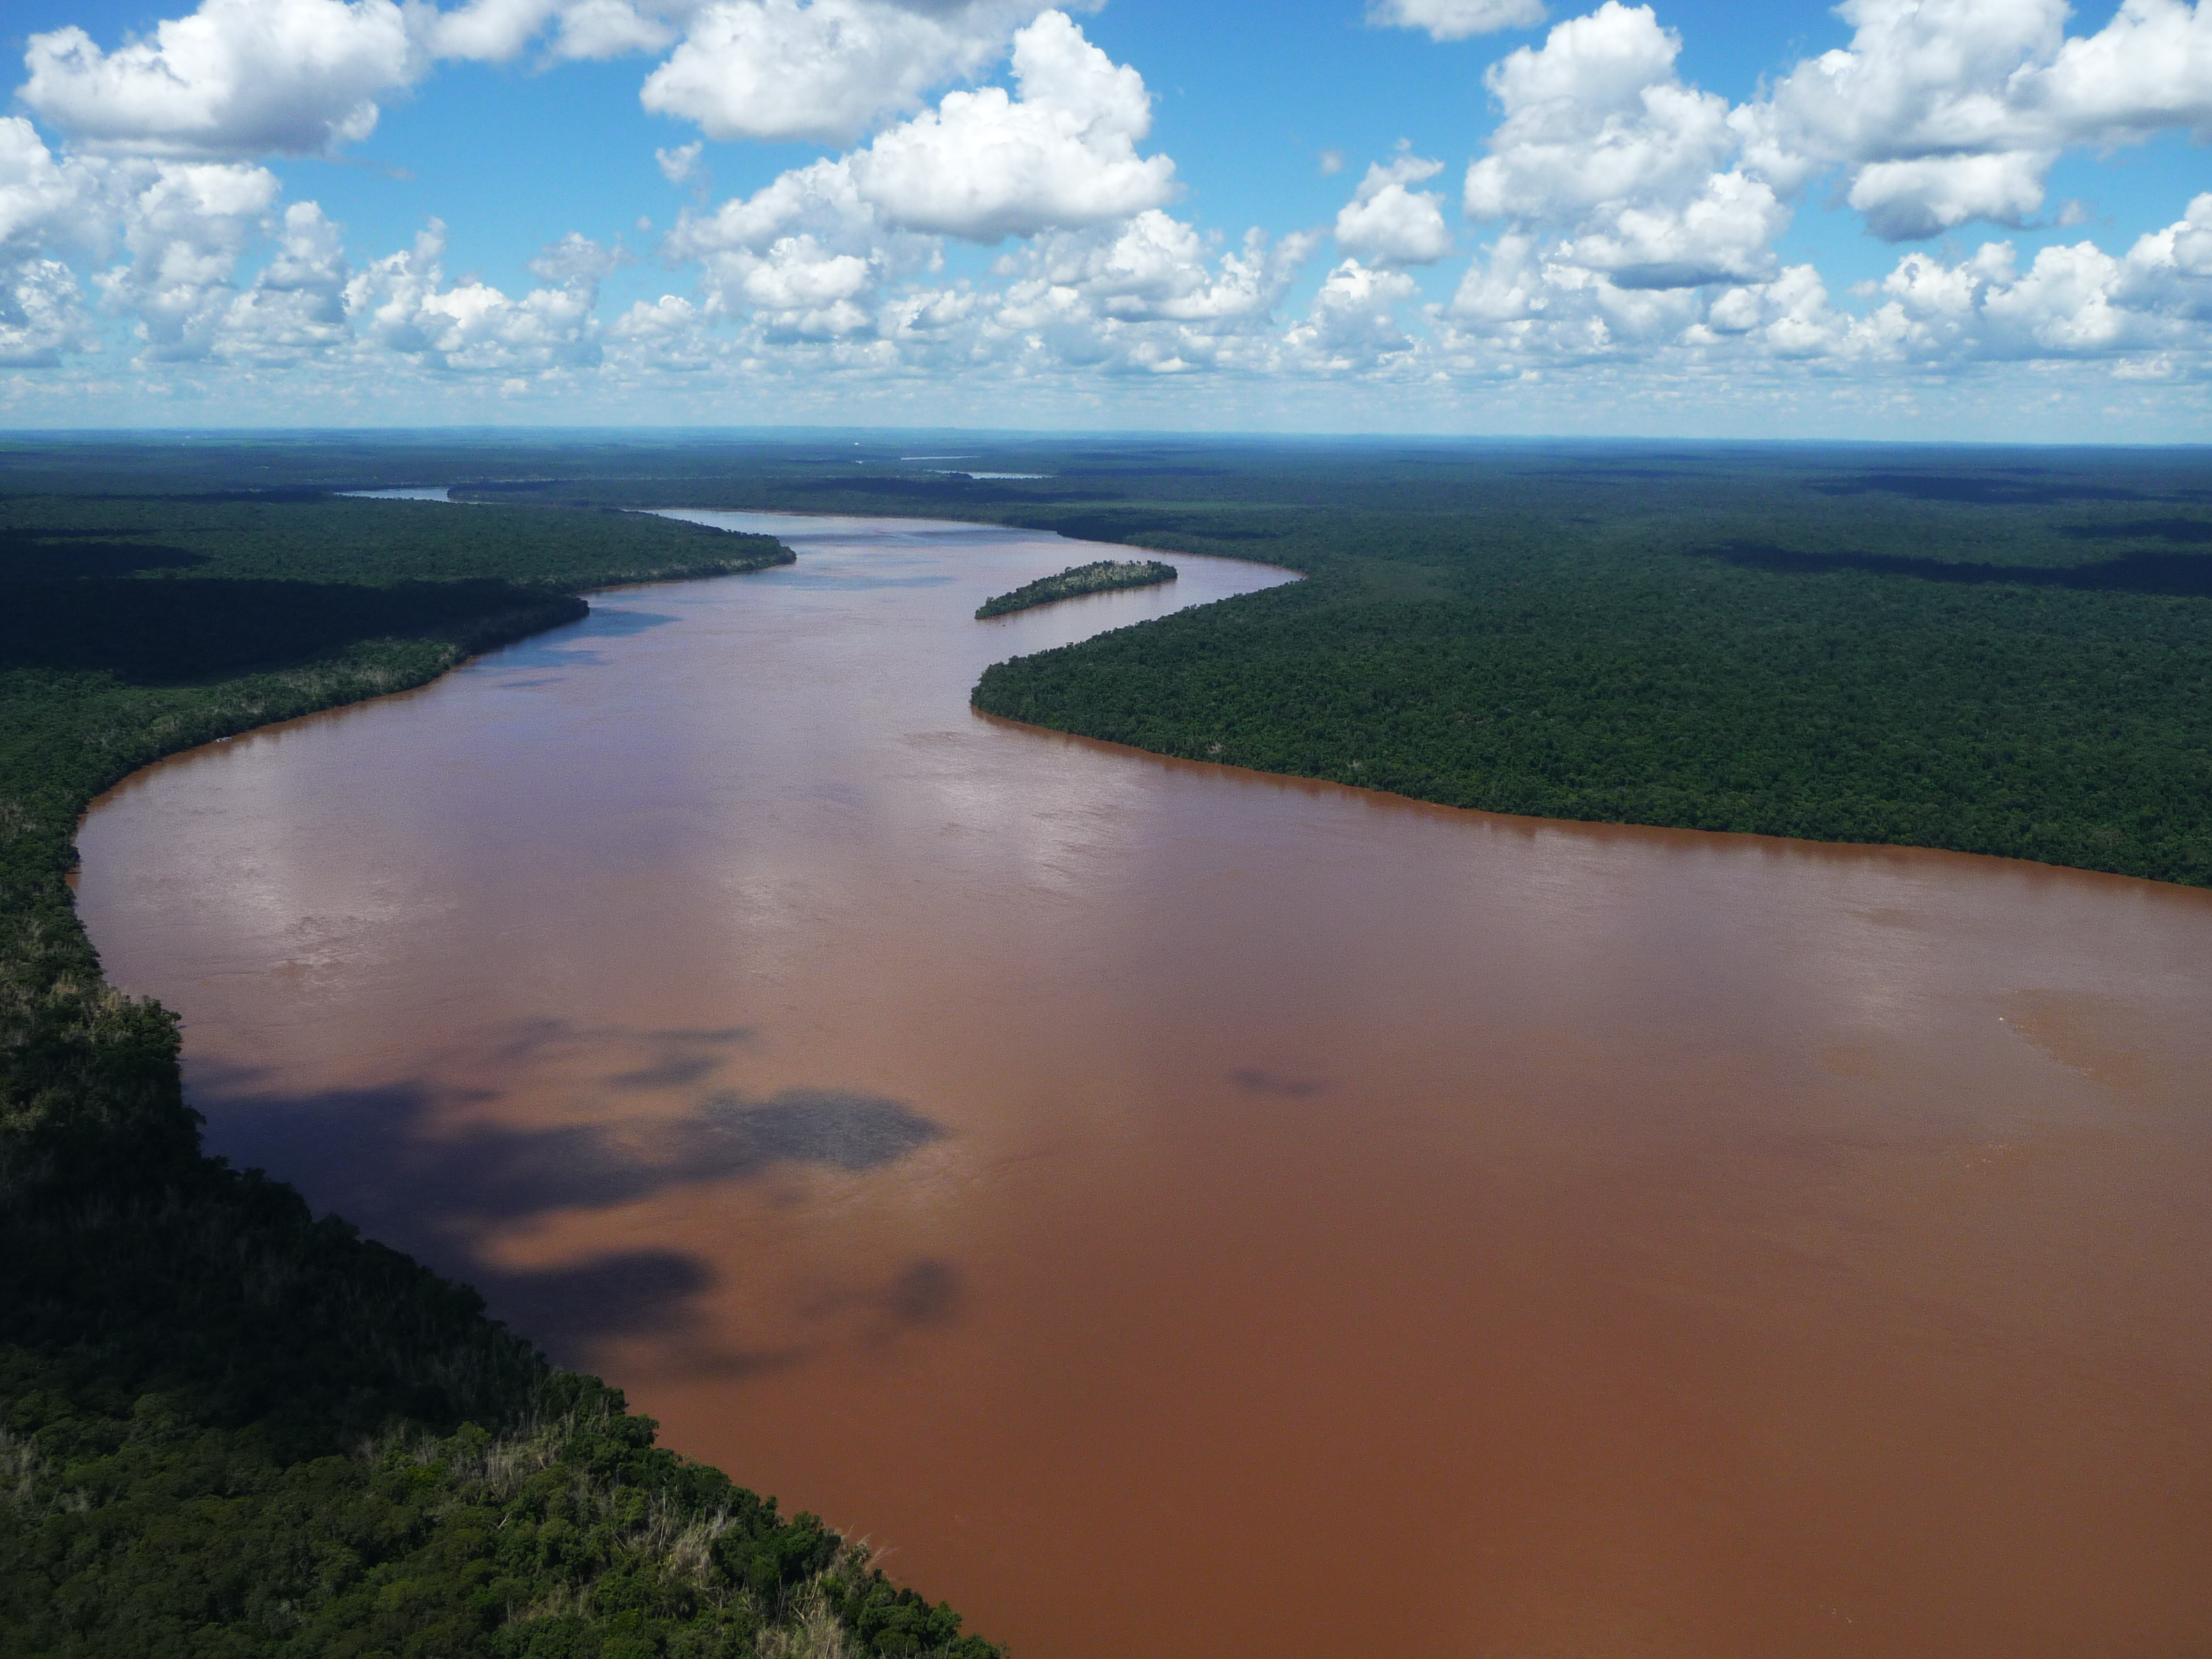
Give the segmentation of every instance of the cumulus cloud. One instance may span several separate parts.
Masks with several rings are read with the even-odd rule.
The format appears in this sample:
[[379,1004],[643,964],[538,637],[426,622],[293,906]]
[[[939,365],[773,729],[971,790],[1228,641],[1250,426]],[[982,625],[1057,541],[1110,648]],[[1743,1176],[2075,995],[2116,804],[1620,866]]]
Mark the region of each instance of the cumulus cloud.
[[1651,367],[1778,366],[1813,362],[1872,376],[1893,365],[1948,370],[2003,362],[2100,362],[2120,378],[2172,377],[2206,368],[2212,318],[2212,193],[2194,199],[2184,216],[2116,257],[2087,242],[2042,248],[2024,270],[2010,242],[1990,242],[1953,261],[1917,252],[1906,254],[1877,286],[1863,316],[1837,307],[1812,265],[1787,266],[1769,281],[1696,290],[1625,291],[1593,272],[1550,259],[1530,239],[1506,236],[1470,271],[1444,316],[1443,356],[1471,373],[1603,362]]
[[1925,239],[1980,218],[2014,225],[2025,222],[2043,204],[2045,178],[2057,152],[2012,152],[1928,156],[1873,162],[1856,170],[1846,199],[1864,216],[1869,229],[1887,241]]
[[573,273],[557,285],[534,289],[519,301],[473,278],[447,287],[441,266],[446,227],[434,220],[410,249],[376,261],[350,278],[345,287],[345,309],[369,343],[429,368],[458,373],[542,375],[594,367],[602,357],[595,269],[604,269],[604,255],[595,258],[586,239],[573,237],[540,257],[544,269]]
[[1815,268],[1808,264],[1786,267],[1771,283],[1729,289],[1711,298],[1702,320],[1684,330],[1685,343],[1700,345],[1728,342],[1758,350],[1776,360],[1805,360],[1831,354],[1848,331],[1850,319],[1837,311]]
[[1562,239],[1558,258],[1605,275],[1621,288],[1663,289],[1765,278],[1776,268],[1771,242],[1788,222],[1788,212],[1768,182],[1747,176],[1732,164],[1737,143],[1726,100],[1683,85],[1674,72],[1680,39],[1660,27],[1651,9],[1607,0],[1595,13],[1557,25],[1541,47],[1522,47],[1492,67],[1485,80],[1503,111],[1486,155],[1471,166],[1465,182],[1465,210],[1477,220],[1504,220],[1516,230],[1550,229]]
[[345,310],[345,289],[350,274],[339,227],[329,221],[317,204],[289,204],[276,228],[275,252],[252,284],[233,300],[216,321],[208,348],[216,356],[266,361],[295,360],[350,345],[352,337]]
[[852,142],[884,116],[917,109],[933,88],[981,73],[1000,58],[1013,31],[1043,9],[1040,0],[477,0],[442,11],[428,0],[202,0],[197,10],[107,52],[76,26],[32,36],[22,100],[81,143],[114,151],[184,157],[323,154],[369,135],[386,100],[406,91],[441,60],[509,61],[541,42],[548,59],[599,59],[675,48],[645,80],[641,96],[647,110],[695,121],[712,137]]
[[1328,274],[1316,294],[1305,320],[1287,332],[1284,343],[1299,368],[1339,373],[1374,368],[1384,360],[1409,352],[1414,345],[1398,317],[1399,307],[1418,296],[1418,285],[1403,272],[1367,267],[1355,258],[1346,258]]
[[722,357],[702,312],[687,299],[675,295],[664,295],[655,301],[637,301],[607,331],[612,355],[629,370],[695,375],[714,367]]
[[1314,246],[1310,237],[1290,236],[1271,248],[1263,231],[1249,230],[1239,249],[1224,254],[1193,226],[1155,208],[1099,231],[1064,234],[1046,240],[1035,250],[1025,273],[1027,279],[1079,293],[1094,303],[1103,315],[1128,321],[1218,322],[1267,316],[1279,301]]
[[82,163],[67,163],[55,158],[28,121],[20,117],[0,118],[0,252],[37,246],[62,222],[77,214],[95,184]]
[[2024,106],[2054,112],[2077,142],[2117,143],[2172,127],[2193,130],[2201,138],[2212,132],[2212,10],[2178,0],[2124,0],[2116,15],[2096,35],[2069,39],[2049,65],[2019,88]]
[[130,198],[125,211],[124,242],[132,258],[95,277],[108,309],[136,317],[144,361],[186,361],[209,356],[237,294],[233,280],[240,257],[261,229],[279,195],[279,182],[267,169],[243,164],[162,161],[143,187]]
[[2019,225],[2042,208],[2049,169],[2068,147],[2126,144],[2161,129],[2212,130],[2212,10],[2179,0],[2128,0],[2095,35],[2068,38],[2066,0],[1847,0],[1838,12],[1855,29],[1850,46],[1803,62],[1735,118],[1751,169],[1787,192],[1818,173],[1840,169],[1848,179],[1847,198],[1875,234],[1893,241],[1929,237],[1978,219]]
[[1006,261],[1011,281],[996,296],[946,293],[953,307],[927,319],[970,362],[1012,362],[1030,373],[1077,368],[1152,375],[1271,368],[1279,357],[1272,313],[1317,240],[1310,235],[1287,236],[1271,246],[1263,233],[1255,228],[1231,251],[1161,210],[1150,210],[1121,225],[1048,236],[1021,258]]
[[2140,239],[2129,253],[2127,276],[2121,291],[2128,304],[2179,319],[2212,321],[2212,192],[2195,197],[2181,220]]
[[17,95],[33,112],[70,133],[74,143],[118,152],[175,156],[240,156],[267,153],[316,155],[368,135],[380,116],[379,99],[408,86],[424,64],[400,8],[390,0],[204,0],[198,12],[159,23],[153,34],[105,53],[81,27],[32,35],[25,58],[30,74]]
[[2181,220],[2139,239],[2124,256],[2112,257],[2089,242],[2044,247],[2023,272],[2009,242],[1984,243],[1973,255],[1951,264],[1919,252],[1907,255],[1880,287],[1883,302],[1852,331],[1852,344],[1864,353],[1926,362],[1985,359],[2112,358],[2124,354],[2203,353],[2207,343],[2203,325],[2212,319],[2212,193],[2195,198]]
[[619,246],[608,246],[579,233],[571,232],[557,241],[546,246],[528,262],[528,269],[543,281],[570,288],[592,290],[628,258]]
[[694,121],[712,138],[805,139],[841,145],[856,139],[884,114],[915,110],[934,86],[980,73],[1000,58],[1013,29],[1042,9],[1034,0],[958,0],[948,4],[897,4],[887,0],[713,0],[687,19],[684,40],[646,82],[641,96],[647,110]]
[[1544,21],[1547,14],[1542,0],[1372,0],[1366,15],[1370,25],[1424,29],[1438,41],[1455,40],[1506,29],[1532,27]]
[[[142,361],[151,363],[222,357],[292,356],[337,345],[346,339],[342,295],[347,269],[340,233],[314,203],[295,203],[277,213],[278,180],[264,168],[244,163],[52,155],[21,118],[0,119],[0,350],[9,362],[52,362],[61,352],[91,349],[94,333],[74,273],[52,253],[72,246],[105,258],[118,243],[129,258],[94,275],[106,312],[134,323]],[[249,252],[265,246],[268,253],[260,273],[241,289],[237,271]]]
[[937,257],[934,242],[889,228],[857,187],[848,160],[822,161],[786,173],[749,198],[730,200],[711,215],[684,213],[662,245],[666,258],[700,263],[708,317],[717,320],[757,319],[772,338],[844,339],[872,330],[878,289],[887,274],[925,267]]
[[1151,99],[1137,70],[1113,64],[1065,14],[1052,10],[1020,31],[1014,39],[1012,66],[1018,97],[994,86],[946,94],[938,109],[885,131],[849,163],[861,195],[898,226],[987,243],[1056,227],[1083,226],[1121,218],[1162,204],[1174,194],[1174,162],[1167,155],[1139,156],[1135,147],[1151,131]]
[[24,368],[56,367],[64,355],[95,349],[92,324],[84,311],[76,276],[64,264],[50,258],[31,258],[0,263],[0,366]]
[[1648,355],[1678,341],[1700,318],[1706,301],[1698,290],[1686,288],[1627,288],[1573,260],[1564,248],[1528,234],[1504,234],[1469,267],[1445,313],[1449,343],[1463,349],[1474,341],[1521,360],[1559,363]]
[[[1146,153],[1153,108],[1145,81],[1037,0],[477,0],[441,13],[427,0],[204,0],[191,15],[105,53],[76,29],[36,36],[22,100],[67,137],[51,150],[27,119],[0,117],[0,365],[45,373],[130,328],[142,362],[420,366],[432,374],[650,385],[656,376],[1054,377],[1226,374],[1425,380],[1595,371],[1862,374],[2031,362],[2142,378],[2201,379],[2212,363],[2212,194],[2123,252],[2083,240],[2027,255],[1998,240],[1968,253],[1906,253],[1886,278],[1838,304],[1810,264],[1783,266],[1774,250],[1795,198],[1827,180],[1877,235],[1901,240],[2042,215],[2048,169],[2070,146],[2123,144],[2172,127],[2212,131],[2212,0],[2129,0],[2096,32],[2069,38],[2060,0],[1848,0],[1851,44],[1795,68],[1739,108],[1681,80],[1679,41],[1647,6],[1608,0],[1501,59],[1485,77],[1498,117],[1462,188],[1485,241],[1447,304],[1425,306],[1408,271],[1452,252],[1435,161],[1406,154],[1370,168],[1332,223],[1338,258],[1303,316],[1279,319],[1293,276],[1329,233],[1225,239],[1166,210],[1178,186],[1171,159]],[[599,289],[626,253],[574,234],[542,250],[523,295],[444,274],[442,230],[363,265],[315,203],[287,203],[254,153],[322,154],[368,133],[383,105],[447,58],[510,58],[539,46],[550,59],[673,50],[647,82],[647,103],[723,137],[874,138],[781,176],[752,195],[682,213],[659,252],[696,270],[696,289],[638,303],[602,326]],[[1457,39],[1515,9],[1468,0],[1395,0],[1370,17]],[[944,238],[1017,242],[984,276],[946,277]],[[707,198],[699,142],[656,150],[662,174]],[[1004,63],[1009,84],[933,92]]]
[[1351,203],[1340,210],[1334,225],[1336,241],[1348,253],[1376,264],[1401,265],[1431,264],[1452,251],[1452,240],[1443,217],[1440,198],[1435,193],[1408,189],[1443,171],[1443,162],[1403,155],[1389,166],[1371,165]]

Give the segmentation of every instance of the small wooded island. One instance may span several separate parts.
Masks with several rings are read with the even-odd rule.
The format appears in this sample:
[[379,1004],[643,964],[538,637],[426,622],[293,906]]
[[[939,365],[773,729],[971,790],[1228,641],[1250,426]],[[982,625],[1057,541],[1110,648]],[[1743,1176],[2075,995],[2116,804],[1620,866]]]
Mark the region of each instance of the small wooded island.
[[1105,561],[1072,568],[987,600],[974,614],[978,621],[1081,595],[1165,583],[1177,579],[1176,568],[1159,560]]

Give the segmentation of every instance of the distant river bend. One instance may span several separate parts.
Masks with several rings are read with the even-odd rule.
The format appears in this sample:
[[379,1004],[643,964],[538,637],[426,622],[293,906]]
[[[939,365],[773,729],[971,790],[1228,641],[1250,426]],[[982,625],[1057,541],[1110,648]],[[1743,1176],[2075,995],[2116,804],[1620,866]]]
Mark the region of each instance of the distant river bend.
[[188,1081],[216,1152],[270,1169],[390,1241],[483,1286],[496,1313],[627,1388],[677,1446],[895,1550],[886,1565],[1029,1659],[1127,1659],[1133,1624],[1165,1659],[1364,1655],[1648,1659],[2185,1654],[2212,1632],[2212,893],[1959,855],[1500,818],[1141,755],[978,718],[965,695],[988,663],[1287,578],[1261,567],[1176,555],[1182,580],[975,623],[981,599],[1109,550],[975,526],[684,514],[786,537],[795,568],[599,597],[590,621],[484,658],[422,690],[274,728],[149,769],[100,802],[83,829],[81,904],[113,980],[185,1014]]

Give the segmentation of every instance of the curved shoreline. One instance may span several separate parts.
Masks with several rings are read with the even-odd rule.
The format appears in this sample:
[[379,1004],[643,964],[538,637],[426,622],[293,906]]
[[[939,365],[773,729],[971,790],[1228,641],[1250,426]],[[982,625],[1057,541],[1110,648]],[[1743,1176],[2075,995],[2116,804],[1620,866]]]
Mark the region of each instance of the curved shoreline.
[[2154,890],[2166,898],[2178,892],[2212,906],[2212,888],[2002,854],[1896,842],[1853,842],[1596,818],[1573,818],[1510,812],[1442,802],[1378,787],[1296,772],[1268,770],[1216,759],[1182,756],[1027,721],[970,707],[973,718],[994,726],[1057,741],[1171,770],[1231,777],[1247,783],[1271,785],[1310,795],[1343,795],[1399,811],[1433,816],[1446,821],[1475,820],[1533,836],[1548,832],[1582,835],[1615,831],[1638,837],[1655,837],[1684,846],[1750,846],[1783,854],[1849,860],[1869,858],[1935,859],[1999,865],[2069,879],[2084,878]]
[[[2093,1198],[2141,1177],[2147,1226],[2202,1161],[2167,1129],[2204,1043],[2174,1012],[2208,912],[2159,888],[1946,854],[1497,817],[1308,778],[997,732],[964,701],[981,664],[1171,603],[1158,592],[997,633],[964,621],[974,598],[1060,564],[1055,545],[860,532],[769,586],[636,595],[625,608],[683,620],[534,651],[312,741],[234,749],[167,777],[86,842],[100,884],[121,982],[185,993],[213,1149],[301,1175],[334,1208],[487,1287],[516,1324],[628,1385],[678,1445],[901,1547],[910,1574],[1018,1645],[1087,1657],[1115,1640],[1100,1609],[1157,1540],[1116,1526],[1129,1491],[1271,1558],[1259,1595],[1220,1602],[1201,1549],[1156,1583],[1163,1656],[1234,1650],[1218,1625],[1250,1613],[1314,1630],[1306,1543],[1341,1547],[1312,1510],[1352,1467],[1419,1539],[1377,1568],[1388,1640],[1527,1588],[1577,1582],[1543,1540],[1554,1499],[1586,1492],[1644,1559],[1680,1535],[1715,1577],[1652,1577],[1680,1622],[1722,1604],[1765,1633],[1832,1562],[1859,1577],[1925,1544],[1832,1484],[1858,1472],[1957,1536],[1951,1599],[2007,1631],[1992,1583],[2030,1609],[2051,1598],[2001,1570],[2021,1517],[1989,1498],[2003,1469],[2043,1470],[2081,1549],[2063,1583],[2108,1574],[2115,1543],[2156,1519],[2132,1497],[2158,1413],[2123,1411],[2129,1388],[2172,1401],[2174,1370],[2139,1343],[2112,1366],[2051,1368],[2110,1310],[2196,1300],[2207,1257],[2176,1237],[2081,1254],[2106,1218]],[[744,1111],[812,1105],[910,1149],[880,1164],[807,1152],[763,1172]],[[2014,1374],[2035,1417],[1960,1413],[1923,1391],[1918,1332],[1984,1384]],[[1720,1478],[1786,1583],[1735,1577],[1742,1538],[1670,1506],[1683,1479]],[[2081,1413],[2132,1427],[2074,1485],[2047,1424]],[[1741,1424],[1821,1422],[1787,1481]],[[1928,1483],[1928,1440],[1985,1478]],[[1486,1565],[1454,1546],[1469,1524],[1508,1542]],[[1684,1431],[1651,1433],[1654,1389]]]

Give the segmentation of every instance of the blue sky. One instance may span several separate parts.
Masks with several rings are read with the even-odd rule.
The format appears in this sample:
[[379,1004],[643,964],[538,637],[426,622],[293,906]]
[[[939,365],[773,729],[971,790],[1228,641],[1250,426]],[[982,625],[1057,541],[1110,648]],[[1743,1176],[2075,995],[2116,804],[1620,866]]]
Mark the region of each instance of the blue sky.
[[878,423],[2200,441],[2212,437],[2212,11],[2170,0],[2068,11],[2056,0],[1854,0],[1850,6],[1330,0],[1199,8],[1138,0],[1054,12],[1030,0],[489,0],[402,9],[387,0],[204,0],[198,9],[22,0],[9,9],[17,89],[0,132],[0,419],[16,425],[839,421]]

